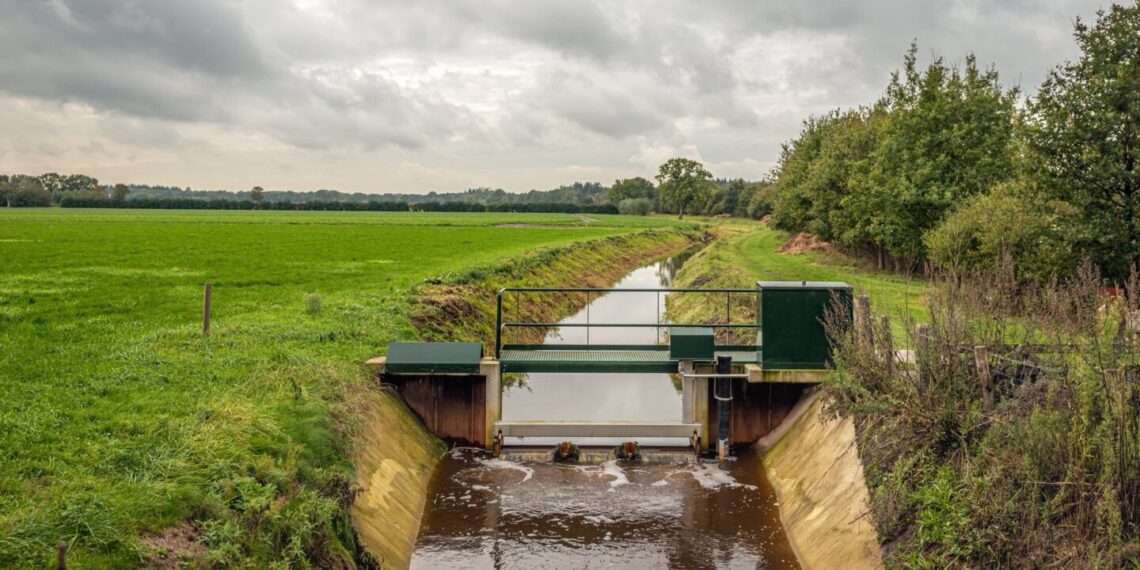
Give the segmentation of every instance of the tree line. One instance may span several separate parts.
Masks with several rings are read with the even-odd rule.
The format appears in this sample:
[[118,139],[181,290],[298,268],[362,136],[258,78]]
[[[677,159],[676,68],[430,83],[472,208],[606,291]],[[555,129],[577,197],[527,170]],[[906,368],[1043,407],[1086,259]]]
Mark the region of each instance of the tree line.
[[590,204],[556,203],[482,204],[474,202],[425,202],[381,201],[375,200],[359,202],[337,201],[314,201],[304,202],[219,199],[202,200],[196,199],[159,199],[139,198],[119,202],[105,197],[64,197],[58,205],[65,208],[117,208],[140,209],[247,210],[327,211],[458,212],[526,212],[551,213],[618,214],[618,207],[608,204]]
[[655,183],[641,177],[618,179],[610,187],[597,182],[577,182],[550,190],[510,193],[500,189],[476,188],[454,193],[400,194],[349,194],[333,190],[319,190],[310,192],[268,191],[259,186],[241,192],[130,184],[103,185],[91,176],[57,174],[0,176],[0,203],[10,207],[26,207],[60,205],[64,207],[164,209],[232,209],[402,211],[608,213],[646,215],[655,211],[709,215],[761,216],[768,212],[767,202],[756,197],[772,185],[767,182],[752,182],[741,179],[716,179],[698,162],[682,158],[674,158],[661,165]]
[[1077,20],[1074,33],[1081,57],[1053,68],[1034,97],[1024,99],[1017,89],[1003,87],[994,68],[981,69],[971,54],[962,66],[948,64],[940,57],[921,69],[913,44],[879,100],[865,107],[832,112],[806,120],[798,137],[784,145],[772,178],[773,186],[762,198],[775,226],[792,231],[805,231],[876,259],[881,267],[910,270],[940,267],[954,271],[990,267],[1002,256],[1011,256],[1021,279],[1071,274],[1085,259],[1101,267],[1109,279],[1122,280],[1140,260],[1140,177],[1135,169],[1140,139],[1140,9],[1134,5],[1101,11],[1092,25]]

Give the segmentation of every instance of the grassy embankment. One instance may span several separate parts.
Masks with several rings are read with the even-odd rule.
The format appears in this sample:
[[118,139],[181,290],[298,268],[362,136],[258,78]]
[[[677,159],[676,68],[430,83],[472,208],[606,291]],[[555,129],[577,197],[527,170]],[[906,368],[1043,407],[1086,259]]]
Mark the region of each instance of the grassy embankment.
[[[866,264],[838,253],[814,251],[782,255],[778,251],[787,241],[790,235],[757,222],[731,220],[716,225],[711,230],[720,236],[711,246],[690,258],[682,269],[674,286],[681,287],[754,287],[757,280],[826,281],[845,281],[853,286],[856,294],[868,294],[877,314],[889,315],[892,319],[892,329],[901,332],[906,323],[927,320],[925,297],[931,292],[930,286],[920,279],[870,269]],[[669,302],[669,317],[676,322],[693,322],[710,319],[724,320],[724,307],[719,299],[712,301],[697,295],[675,295]],[[741,295],[732,299],[732,317],[736,322],[755,318],[755,296]],[[902,340],[906,335],[896,334]]]
[[[157,548],[169,547],[205,561],[240,566],[328,564],[356,557],[355,540],[346,515],[353,481],[352,443],[375,396],[360,363],[391,341],[416,337],[410,317],[419,286],[440,276],[473,275],[528,252],[675,225],[669,220],[569,215],[95,211],[28,210],[0,212],[0,389],[7,395],[0,402],[0,567],[46,566],[58,541],[68,543],[72,565],[88,568],[129,567],[147,562]],[[210,338],[200,337],[201,286],[214,282],[214,321]]]

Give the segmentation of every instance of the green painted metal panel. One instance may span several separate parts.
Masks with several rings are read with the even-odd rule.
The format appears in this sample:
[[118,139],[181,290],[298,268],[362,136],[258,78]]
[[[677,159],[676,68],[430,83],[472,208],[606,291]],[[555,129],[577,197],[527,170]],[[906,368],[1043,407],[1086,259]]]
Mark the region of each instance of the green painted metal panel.
[[825,315],[834,300],[844,304],[849,315],[852,299],[851,288],[847,283],[798,281],[794,282],[758,282],[758,316],[761,327],[762,351],[760,361],[764,369],[824,369],[830,364],[831,351],[824,324]]
[[385,367],[387,372],[397,374],[479,374],[482,355],[482,344],[469,342],[397,342],[389,345]]
[[669,357],[676,360],[712,361],[715,355],[715,336],[712,328],[698,327],[671,327],[669,335]]

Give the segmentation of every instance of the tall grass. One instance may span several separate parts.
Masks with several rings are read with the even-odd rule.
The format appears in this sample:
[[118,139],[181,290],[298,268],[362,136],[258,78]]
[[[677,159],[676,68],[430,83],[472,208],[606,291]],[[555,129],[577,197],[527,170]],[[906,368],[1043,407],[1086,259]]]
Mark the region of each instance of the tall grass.
[[[915,364],[883,358],[884,328],[873,329],[870,342],[858,342],[853,332],[832,327],[836,337],[836,372],[827,385],[832,412],[854,416],[879,535],[885,543],[888,565],[915,568],[1009,567],[1014,568],[1135,568],[1140,556],[1140,340],[1130,326],[1139,308],[1140,280],[1134,272],[1125,297],[1108,294],[1096,269],[1086,266],[1075,278],[1036,284],[1019,283],[1008,260],[990,274],[942,278],[929,302],[929,331],[920,339],[911,321],[904,328],[918,358]],[[989,374],[976,361],[976,346],[987,346]],[[993,404],[987,404],[985,389],[992,390]]]

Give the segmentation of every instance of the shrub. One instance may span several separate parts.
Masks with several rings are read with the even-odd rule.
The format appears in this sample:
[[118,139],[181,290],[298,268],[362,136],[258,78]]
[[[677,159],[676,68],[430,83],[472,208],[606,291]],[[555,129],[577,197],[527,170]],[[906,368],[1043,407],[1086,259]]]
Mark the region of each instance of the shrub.
[[652,207],[652,201],[646,198],[633,198],[622,200],[618,205],[618,213],[625,215],[630,215],[643,216],[648,215]]
[[936,227],[925,234],[924,240],[932,262],[942,268],[955,272],[993,268],[1006,253],[1012,257],[1018,278],[1043,279],[1055,272],[1069,273],[1075,268],[1077,259],[1073,259],[1072,248],[1059,231],[1058,214],[1059,204],[1042,203],[1014,183],[1000,184],[990,192],[969,198]]

